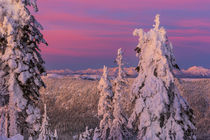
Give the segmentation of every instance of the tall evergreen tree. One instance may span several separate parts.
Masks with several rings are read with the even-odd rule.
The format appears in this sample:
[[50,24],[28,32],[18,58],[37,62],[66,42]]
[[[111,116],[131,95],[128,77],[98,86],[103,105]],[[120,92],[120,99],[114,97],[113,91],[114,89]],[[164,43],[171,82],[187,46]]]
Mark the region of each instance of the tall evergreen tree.
[[126,88],[128,83],[126,78],[124,77],[126,76],[125,72],[123,68],[124,64],[123,57],[122,48],[118,49],[118,53],[117,56],[116,61],[118,65],[118,75],[116,79],[114,81],[115,88],[114,88],[113,107],[113,119],[114,117],[110,131],[109,140],[125,140],[133,138],[130,136],[132,136],[126,125],[127,125],[127,119],[123,110],[122,105],[122,98],[123,94],[127,94],[125,92],[125,88]]
[[54,140],[55,138],[54,134],[51,132],[49,122],[48,124],[49,119],[47,115],[47,111],[46,104],[44,104],[44,114],[43,115],[41,129],[40,128],[41,134],[40,132],[39,136],[38,140]]
[[[98,115],[101,119],[99,128],[100,132],[99,138],[95,137],[94,139],[107,140],[110,133],[110,129],[112,124],[113,116],[112,111],[113,113],[112,103],[112,99],[113,95],[111,82],[110,81],[108,77],[108,73],[107,68],[108,67],[104,66],[103,76],[101,78],[99,82],[98,88],[100,95],[100,97],[98,107]],[[97,132],[98,134],[98,131]],[[95,135],[96,137],[96,134]]]
[[7,137],[11,137],[19,133],[19,134],[23,135],[26,139],[30,136],[36,137],[38,134],[40,126],[40,111],[37,105],[40,96],[39,89],[44,86],[44,84],[41,78],[41,74],[45,74],[45,70],[43,66],[44,62],[41,57],[40,53],[39,44],[42,43],[47,44],[40,32],[41,26],[30,12],[28,8],[30,5],[34,8],[37,13],[38,9],[35,0],[0,0],[0,25],[1,23],[0,32],[0,79],[3,81],[0,86],[4,88],[4,92],[0,92],[0,101],[4,101],[0,105],[1,108],[7,108],[8,112],[2,113],[3,114],[8,113],[8,121],[7,126],[2,126],[5,128],[0,128],[0,130],[5,129]]
[[137,69],[139,73],[138,77],[136,78],[134,82],[132,91],[134,99],[135,105],[133,112],[129,120],[128,126],[133,129],[138,133],[138,139],[145,140],[160,140],[164,139],[169,140],[192,140],[196,139],[194,131],[195,131],[195,127],[193,121],[193,113],[186,101],[182,98],[177,88],[174,83],[175,79],[173,71],[173,68],[177,68],[174,56],[172,52],[172,45],[169,41],[167,37],[165,29],[163,27],[159,28],[159,15],[156,15],[154,28],[147,32],[145,32],[141,29],[135,29],[133,33],[134,35],[139,37],[139,42],[136,49],[140,61],[139,62]]
[[[126,77],[126,71],[125,73],[124,68],[125,62],[123,58],[123,53],[121,48],[119,48],[117,52],[117,56],[116,60],[115,60],[118,66],[118,73],[117,77],[115,81],[119,81],[123,81],[123,83],[127,83],[127,81],[125,77]],[[118,82],[114,82],[116,83]]]

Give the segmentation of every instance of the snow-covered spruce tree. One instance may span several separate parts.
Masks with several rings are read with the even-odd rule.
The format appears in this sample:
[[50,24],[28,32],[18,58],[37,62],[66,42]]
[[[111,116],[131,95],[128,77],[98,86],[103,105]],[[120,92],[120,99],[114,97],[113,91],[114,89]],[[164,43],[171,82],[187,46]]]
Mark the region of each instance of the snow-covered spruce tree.
[[115,60],[118,66],[118,74],[116,80],[117,81],[124,81],[122,82],[127,83],[127,81],[125,77],[126,77],[126,72],[124,70],[124,64],[125,66],[124,62],[125,64],[123,57],[123,53],[121,48],[119,48],[117,52],[117,56],[116,60]]
[[127,119],[123,110],[122,105],[122,98],[123,94],[126,94],[124,90],[127,84],[128,83],[126,78],[125,77],[126,74],[125,73],[123,67],[124,66],[122,48],[118,49],[118,54],[116,60],[116,61],[118,65],[118,75],[114,82],[115,87],[114,88],[113,107],[113,119],[114,117],[110,131],[109,140],[125,140],[132,139],[132,136],[130,132],[127,127]]
[[55,139],[53,133],[51,132],[49,122],[48,124],[49,119],[47,115],[46,103],[45,105],[44,103],[44,114],[43,115],[41,128],[40,131],[42,132],[40,132],[38,140],[54,140]]
[[112,105],[112,96],[113,98],[112,86],[110,80],[108,78],[108,73],[107,68],[105,65],[104,68],[103,74],[99,82],[98,88],[100,95],[100,97],[98,105],[98,116],[103,119],[100,122],[99,131],[100,129],[100,137],[98,138],[94,137],[96,138],[94,139],[107,140],[110,133],[110,129],[112,124],[113,117],[112,112],[113,112]]
[[39,100],[39,90],[44,84],[41,78],[41,74],[45,74],[45,70],[43,66],[44,61],[42,59],[39,53],[39,44],[42,43],[47,44],[39,30],[43,28],[36,20],[27,7],[31,6],[37,11],[38,11],[36,3],[36,0],[1,0],[0,3],[0,70],[0,78],[3,82],[3,85],[0,86],[4,88],[4,92],[0,92],[0,101],[4,101],[0,103],[0,107],[8,107],[8,125],[4,126],[6,130],[7,137],[11,137],[19,133],[23,135],[27,139],[30,135],[34,137],[38,136],[40,125],[40,111],[36,104]]
[[133,112],[129,120],[128,127],[132,129],[136,130],[139,140],[192,140],[196,139],[195,134],[195,127],[193,121],[194,118],[193,113],[189,106],[186,102],[181,96],[177,88],[174,83],[175,78],[172,70],[175,66],[177,69],[174,56],[172,52],[172,45],[169,41],[167,37],[165,29],[163,27],[159,28],[159,15],[156,15],[154,28],[147,32],[145,32],[141,29],[135,29],[133,33],[134,35],[139,37],[139,42],[136,50],[140,60],[137,69],[139,73],[138,77],[134,81],[132,92],[135,105]]

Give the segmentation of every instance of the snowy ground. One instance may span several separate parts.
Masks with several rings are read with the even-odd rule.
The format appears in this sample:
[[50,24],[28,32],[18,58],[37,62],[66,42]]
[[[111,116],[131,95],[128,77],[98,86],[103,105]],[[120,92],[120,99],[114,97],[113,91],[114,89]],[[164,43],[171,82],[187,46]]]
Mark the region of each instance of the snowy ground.
[[[52,76],[53,77],[44,78],[47,88],[41,90],[42,95],[42,100],[47,103],[48,109],[48,114],[50,118],[50,122],[52,125],[52,129],[56,128],[58,130],[58,134],[62,140],[68,140],[72,138],[72,136],[76,135],[85,130],[85,126],[89,126],[89,128],[95,128],[99,122],[96,116],[97,112],[97,106],[99,97],[97,93],[96,87],[99,81],[93,80],[84,80],[80,78],[67,77],[60,77],[56,78]],[[198,140],[203,140],[210,139],[210,118],[207,116],[210,116],[210,110],[209,106],[210,100],[210,79],[182,79],[179,85],[178,81],[177,83],[183,96],[187,100],[194,110],[196,117],[196,124],[198,129],[197,133],[198,137]],[[129,115],[129,111],[132,106],[132,103],[127,102],[128,96],[123,99],[125,99],[125,103],[124,107],[127,111],[128,116]],[[129,79],[129,83],[132,84],[133,79]]]

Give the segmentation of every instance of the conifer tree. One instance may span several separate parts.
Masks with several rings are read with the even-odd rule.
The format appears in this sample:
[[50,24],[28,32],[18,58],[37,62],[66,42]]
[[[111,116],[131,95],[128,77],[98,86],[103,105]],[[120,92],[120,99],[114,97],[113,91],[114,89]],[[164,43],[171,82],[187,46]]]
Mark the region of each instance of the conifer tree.
[[54,136],[50,129],[50,126],[48,122],[49,118],[48,119],[47,113],[46,104],[44,104],[44,114],[43,115],[41,129],[40,130],[41,132],[39,136],[39,139],[37,140],[53,140],[54,138]]
[[105,65],[104,68],[103,74],[99,82],[98,88],[100,95],[100,97],[98,107],[98,116],[103,119],[101,119],[99,128],[100,132],[100,134],[99,138],[94,137],[96,138],[93,139],[107,140],[110,133],[110,129],[112,124],[113,115],[112,114],[113,111],[112,106],[112,99],[113,95],[111,82],[110,81],[108,77],[108,73],[107,68]]
[[[1,126],[0,130],[6,129],[7,133],[7,137],[11,137],[17,134],[25,135],[24,136],[26,140],[30,136],[37,137],[39,132],[40,124],[40,111],[37,105],[40,96],[39,89],[44,86],[44,84],[41,78],[41,75],[45,74],[44,63],[39,52],[39,44],[42,43],[47,44],[42,35],[39,29],[43,29],[41,26],[30,12],[28,8],[30,5],[34,8],[37,13],[38,9],[35,0],[1,0],[0,3],[0,46],[0,78],[3,82],[0,86],[4,88],[3,92],[0,92],[0,99],[1,103],[0,108],[7,108],[7,112],[8,119],[7,126]],[[0,119],[2,116],[0,113]]]
[[125,77],[126,77],[126,72],[124,71],[124,67],[125,63],[123,57],[123,53],[121,48],[119,48],[117,52],[117,56],[116,60],[115,60],[118,66],[118,74],[116,80],[117,81],[123,81],[123,83],[127,83],[127,81]]
[[125,88],[127,87],[127,83],[128,83],[125,77],[126,74],[125,73],[123,67],[124,66],[122,48],[118,49],[118,54],[116,60],[116,61],[118,65],[118,75],[116,79],[114,80],[115,90],[114,88],[113,106],[113,119],[114,117],[110,131],[109,140],[124,140],[131,139],[131,135],[132,136],[127,127],[127,119],[123,110],[122,105],[122,95],[125,94]]
[[139,73],[138,77],[135,79],[132,90],[133,96],[133,100],[135,104],[132,115],[129,119],[128,127],[137,131],[138,135],[138,139],[143,140],[164,140],[162,139],[171,140],[195,140],[195,127],[193,121],[193,112],[190,108],[186,101],[183,99],[174,83],[175,79],[173,71],[173,68],[177,68],[172,50],[172,45],[168,39],[166,33],[166,31],[163,27],[159,28],[160,23],[159,20],[159,15],[156,15],[154,28],[147,32],[145,32],[141,29],[135,29],[133,33],[134,35],[139,37],[139,42],[136,49],[137,53],[139,57],[139,63],[137,69]]

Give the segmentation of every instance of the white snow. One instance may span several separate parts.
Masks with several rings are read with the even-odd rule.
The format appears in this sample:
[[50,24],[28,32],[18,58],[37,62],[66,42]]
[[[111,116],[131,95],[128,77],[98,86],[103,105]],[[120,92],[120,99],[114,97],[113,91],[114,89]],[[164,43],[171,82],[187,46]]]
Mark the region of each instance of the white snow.
[[154,19],[155,24],[153,26],[155,30],[158,30],[159,29],[160,21],[159,19],[160,15],[158,13],[155,17],[155,21]]
[[100,132],[96,132],[99,133],[100,133],[100,139],[107,139],[109,132],[110,127],[111,129],[112,121],[112,99],[113,95],[111,82],[110,81],[108,77],[108,71],[106,66],[104,66],[104,71],[102,76],[99,82],[98,89],[100,96],[98,106],[98,115],[101,119],[102,118],[99,125]]
[[[48,122],[49,119],[47,115],[47,111],[46,104],[44,104],[44,112],[42,120],[42,124],[40,130],[40,132],[38,140],[49,140],[53,139],[57,140],[58,138],[57,132],[56,130],[54,134],[53,134],[50,129],[50,126]],[[34,129],[35,128],[39,126],[34,125]]]
[[[19,132],[24,131],[25,135],[37,134],[32,128],[35,122],[38,123],[38,114],[34,116],[32,109],[36,108],[34,107],[25,108],[29,105],[35,106],[35,104],[38,100],[39,90],[43,85],[40,77],[44,70],[43,62],[37,50],[39,43],[45,43],[39,30],[42,29],[41,26],[31,14],[28,6],[33,6],[37,12],[36,0],[0,0],[0,38],[4,40],[2,45],[3,49],[0,53],[1,64],[0,68],[2,73],[1,78],[6,81],[3,86],[6,87],[6,94],[9,95],[8,103],[3,107],[8,107],[8,121],[7,126],[0,126],[1,127],[8,127],[7,137],[15,136]],[[34,41],[37,43],[37,46],[32,46],[27,43]],[[0,93],[0,97],[4,99],[5,96],[2,97],[3,93]],[[36,41],[32,38],[37,37]],[[25,113],[26,109],[28,109],[27,113]],[[35,81],[35,79],[39,81]],[[21,125],[24,123],[25,125]]]
[[16,64],[15,60],[11,59],[8,61],[8,64],[11,69],[15,69],[17,66],[17,62]]
[[103,116],[106,112],[110,110],[109,108],[111,107],[111,99],[113,96],[112,88],[111,83],[108,78],[107,72],[108,74],[107,68],[108,67],[104,66],[104,71],[103,75],[100,80],[99,83],[98,87],[97,87],[100,92],[100,97],[98,107],[98,114],[99,116]]
[[60,78],[65,77],[63,75],[55,74],[47,74],[47,76],[45,77],[50,78]]
[[0,136],[0,140],[24,140],[24,137],[22,135],[18,134],[10,138],[8,138],[4,136]]
[[125,79],[126,75],[124,69],[124,63],[122,49],[120,49],[122,48],[118,49],[118,53],[117,56],[116,61],[118,65],[118,74],[115,80],[114,81],[114,96],[112,101],[113,113],[113,119],[112,124],[110,129],[109,140],[116,139],[121,140],[125,139],[129,139],[133,136],[132,135],[129,131],[126,126],[127,124],[127,118],[124,116],[126,116],[122,106],[123,102],[122,103],[122,98],[124,94],[129,94],[125,92],[126,87],[127,89],[128,82],[126,78]]
[[[171,136],[175,140],[194,139],[195,135],[195,129],[190,119],[192,117],[192,113],[190,113],[190,109],[184,100],[175,86],[175,80],[173,70],[176,64],[174,56],[172,50],[172,45],[169,41],[167,37],[165,29],[163,27],[159,27],[160,23],[159,19],[159,15],[156,15],[154,28],[148,31],[149,32],[144,32],[143,29],[135,29],[133,33],[134,35],[139,37],[139,42],[136,49],[137,51],[137,57],[139,57],[139,62],[138,66],[139,74],[137,78],[134,81],[132,92],[133,97],[130,98],[135,101],[135,106],[132,114],[130,118],[129,117],[128,127],[132,129],[138,127],[137,131],[138,133],[138,139],[149,140],[172,139]],[[180,115],[182,112],[182,116]]]
[[28,79],[32,77],[32,74],[28,72],[30,71],[23,71],[25,72],[21,72],[18,78],[18,80],[22,82],[22,84],[25,84]]
[[192,67],[191,67],[186,70],[181,71],[186,75],[189,76],[202,76],[200,77],[210,76],[210,69],[207,69],[200,66],[194,66]]

